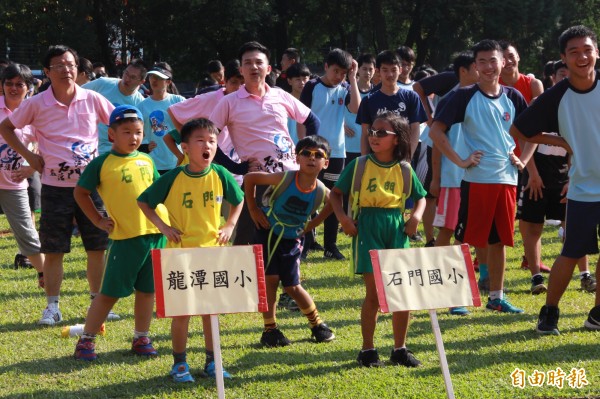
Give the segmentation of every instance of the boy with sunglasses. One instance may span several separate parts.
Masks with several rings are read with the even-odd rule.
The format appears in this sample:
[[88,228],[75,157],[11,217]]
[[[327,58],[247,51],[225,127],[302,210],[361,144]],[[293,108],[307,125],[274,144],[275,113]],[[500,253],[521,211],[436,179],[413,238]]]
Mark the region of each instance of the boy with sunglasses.
[[[244,186],[247,205],[250,215],[256,226],[255,242],[262,245],[265,258],[265,273],[268,311],[263,313],[264,329],[260,342],[267,347],[287,346],[291,343],[277,327],[275,312],[278,285],[281,280],[285,292],[295,300],[303,314],[307,317],[314,339],[318,342],[328,342],[334,339],[335,335],[321,319],[312,298],[300,284],[300,272],[299,268],[305,233],[315,228],[332,213],[330,206],[326,206],[318,216],[308,221],[316,204],[329,195],[329,191],[317,178],[320,172],[329,166],[330,149],[327,140],[320,136],[311,135],[299,141],[296,147],[296,161],[299,165],[299,170],[275,173],[255,172],[244,175]],[[278,196],[260,208],[256,201],[255,190],[256,185],[267,185],[274,186],[273,197],[276,191]],[[284,188],[282,184],[288,172],[294,174],[293,182]],[[325,196],[319,196],[319,190],[323,190]]]

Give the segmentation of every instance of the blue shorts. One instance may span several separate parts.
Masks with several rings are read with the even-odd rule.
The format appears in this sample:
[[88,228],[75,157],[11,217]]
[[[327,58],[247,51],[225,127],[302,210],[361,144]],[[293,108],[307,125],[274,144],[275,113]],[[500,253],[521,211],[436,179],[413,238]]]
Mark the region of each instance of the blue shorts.
[[[255,243],[263,245],[263,252],[265,275],[278,275],[281,282],[284,287],[296,286],[300,284],[300,271],[299,266],[305,237],[293,239],[282,238],[276,248],[269,263],[268,261],[269,247],[268,242],[269,230],[260,229],[255,231]],[[277,236],[274,233],[271,238],[271,249],[277,240]]]
[[599,252],[598,241],[598,237],[600,237],[600,202],[584,202],[572,200],[568,200],[566,214],[565,241],[560,255],[571,258],[580,258],[587,254],[595,254]]

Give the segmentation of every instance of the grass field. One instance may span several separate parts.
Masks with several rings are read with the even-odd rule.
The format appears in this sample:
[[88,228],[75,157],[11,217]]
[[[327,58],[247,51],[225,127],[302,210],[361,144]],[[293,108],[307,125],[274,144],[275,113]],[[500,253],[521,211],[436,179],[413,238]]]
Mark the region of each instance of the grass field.
[[[310,341],[310,331],[303,315],[283,310],[278,312],[279,326],[294,343],[286,348],[266,349],[258,344],[263,320],[258,313],[220,316],[222,347],[225,365],[235,378],[225,382],[227,398],[445,398],[445,390],[428,312],[413,312],[408,345],[423,363],[421,368],[409,369],[388,365],[379,369],[358,368],[356,357],[361,345],[359,318],[363,287],[361,279],[351,275],[346,262],[323,261],[321,254],[311,254],[302,267],[305,288],[312,294],[323,318],[335,332],[337,339],[329,344],[316,344]],[[194,384],[173,384],[167,376],[172,361],[168,319],[153,320],[151,331],[160,356],[153,359],[141,359],[129,353],[133,325],[133,298],[123,299],[114,310],[122,316],[122,320],[107,324],[107,334],[97,340],[98,361],[91,363],[76,361],[72,358],[75,340],[60,338],[61,327],[42,328],[35,325],[45,304],[42,291],[37,288],[34,270],[12,270],[16,244],[10,233],[0,238],[0,398],[212,398],[217,396],[215,380],[197,378]],[[529,294],[530,272],[520,270],[521,242],[517,234],[516,247],[507,251],[506,289],[512,303],[525,309],[525,313],[517,315],[492,313],[478,307],[467,317],[451,316],[443,308],[438,313],[456,398],[583,398],[600,397],[600,333],[584,330],[583,323],[593,303],[593,295],[580,290],[578,281],[573,280],[561,303],[560,336],[540,337],[534,331],[537,314],[546,297]],[[85,270],[85,256],[79,239],[74,239],[74,251],[66,257],[61,306],[65,325],[82,323],[89,302]],[[537,372],[547,373],[561,368],[567,377],[573,368],[583,370],[588,384],[573,389],[565,377],[562,389],[545,382],[533,387],[528,381],[523,388],[513,386],[510,374],[518,368],[528,377]],[[205,364],[200,318],[193,318],[187,358],[194,374]],[[381,358],[387,361],[393,343],[390,315],[382,315],[375,335]],[[555,227],[546,227],[543,242],[543,261],[550,266],[560,247]],[[342,252],[349,255],[349,239],[340,235]],[[0,231],[8,227],[3,215],[0,219]],[[597,256],[590,261],[595,266]]]

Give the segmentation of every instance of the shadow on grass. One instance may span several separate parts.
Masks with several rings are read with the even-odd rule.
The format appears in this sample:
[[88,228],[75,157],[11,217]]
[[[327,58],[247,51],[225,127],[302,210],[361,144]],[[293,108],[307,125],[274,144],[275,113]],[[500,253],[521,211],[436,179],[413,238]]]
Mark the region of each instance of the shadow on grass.
[[[142,396],[146,395],[149,397],[169,397],[179,392],[185,392],[197,389],[202,389],[202,383],[184,384],[177,384],[171,381],[165,370],[165,375],[128,382],[122,383],[112,383],[96,388],[83,388],[79,390],[70,390],[67,392],[63,390],[50,390],[46,388],[45,389],[25,394],[15,394],[4,396],[2,398],[13,399],[26,397],[41,398],[57,398],[61,399],[70,398],[121,398]],[[212,389],[215,392],[214,397],[216,397],[216,390]],[[208,387],[209,383],[203,383]],[[82,367],[78,365],[77,370]]]
[[[20,292],[0,293],[0,301],[6,300],[7,301],[28,298],[40,298],[40,313],[45,305],[45,294],[43,290],[39,289],[39,291],[35,292],[30,291],[24,292]],[[89,289],[76,290],[68,289],[61,289],[60,295],[61,297],[61,303],[65,301],[66,298],[73,297],[78,297],[82,295],[89,297]],[[32,281],[32,285],[34,284]]]
[[350,276],[340,278],[339,276],[328,276],[320,277],[311,275],[311,276],[306,278],[301,281],[301,285],[307,290],[310,290],[312,288],[317,288],[336,289],[334,288],[350,289],[354,287],[362,287],[364,286],[362,278]]
[[[596,343],[574,344],[568,344],[556,345],[549,347],[539,348],[534,341],[529,349],[520,351],[508,350],[504,350],[484,355],[477,353],[475,349],[477,345],[469,345],[464,351],[457,353],[453,351],[459,349],[452,345],[453,352],[446,354],[450,369],[454,373],[470,373],[476,370],[489,368],[490,364],[513,363],[524,365],[528,364],[537,365],[541,363],[553,364],[560,363],[574,366],[582,361],[590,361],[597,360],[597,355],[600,351],[600,344]],[[504,334],[500,341],[510,338],[512,334]],[[531,332],[532,335],[536,333]]]

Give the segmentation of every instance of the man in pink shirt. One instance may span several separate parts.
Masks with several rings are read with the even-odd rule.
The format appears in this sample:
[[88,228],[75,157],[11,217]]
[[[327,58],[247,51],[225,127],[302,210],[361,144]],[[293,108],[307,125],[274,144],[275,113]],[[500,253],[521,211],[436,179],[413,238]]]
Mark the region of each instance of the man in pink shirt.
[[[225,86],[214,91],[198,95],[179,103],[171,105],[167,111],[177,130],[181,130],[181,127],[189,120],[197,118],[209,118],[213,110],[223,97],[238,90],[243,83],[243,78],[239,71],[240,65],[238,60],[232,60],[225,65]],[[231,141],[227,128],[225,126],[221,131],[218,137],[218,149],[214,161],[227,168],[234,176],[240,185],[242,184],[242,176],[248,172],[258,170],[259,164],[257,160],[253,158],[248,159],[244,162],[239,163],[240,159]],[[184,155],[177,146],[181,141],[177,132],[172,131],[163,138],[167,146],[178,157],[178,164],[182,163],[184,159]]]
[[[268,49],[257,42],[247,42],[239,49],[239,56],[241,64],[240,70],[245,83],[239,90],[224,97],[212,112],[210,119],[220,129],[227,127],[233,145],[241,160],[245,161],[254,158],[260,163],[260,170],[268,172],[277,172],[297,169],[294,153],[294,145],[287,128],[287,118],[289,117],[306,126],[307,134],[317,134],[320,123],[318,118],[304,105],[290,94],[278,88],[270,88],[264,80],[271,71]],[[246,245],[253,243],[254,224],[248,212],[246,203],[238,222],[238,227],[234,245]],[[256,198],[259,204],[263,192],[257,192]]]
[[[52,83],[49,89],[25,101],[7,118],[0,125],[0,133],[8,144],[26,159],[30,166],[42,174],[40,235],[41,252],[45,254],[44,271],[47,305],[38,324],[51,326],[63,320],[58,304],[63,274],[63,254],[70,252],[71,236],[74,217],[77,222],[87,255],[87,275],[92,297],[99,291],[103,271],[104,251],[108,245],[108,235],[85,216],[74,200],[73,191],[79,177],[86,166],[97,155],[98,137],[97,126],[99,122],[107,124],[114,106],[100,94],[81,88],[75,83],[78,61],[77,53],[67,46],[52,46],[46,54],[43,63],[45,73]],[[15,129],[22,128],[27,125],[34,126],[41,156],[28,150],[15,133]],[[94,202],[99,211],[104,212],[103,205],[98,195],[94,192]]]

